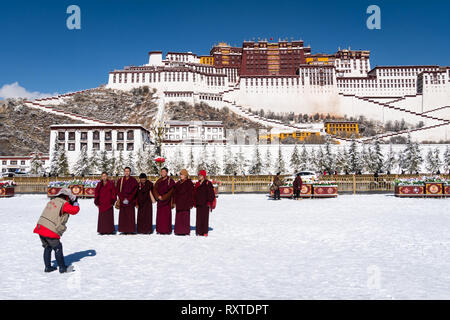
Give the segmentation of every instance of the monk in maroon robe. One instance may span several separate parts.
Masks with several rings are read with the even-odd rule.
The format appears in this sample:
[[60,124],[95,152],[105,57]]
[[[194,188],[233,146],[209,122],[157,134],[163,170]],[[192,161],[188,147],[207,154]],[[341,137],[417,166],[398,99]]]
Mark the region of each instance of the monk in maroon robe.
[[174,230],[175,235],[190,235],[190,210],[193,206],[193,196],[194,186],[191,180],[186,169],[182,169],[180,172],[181,179],[175,184],[175,188],[173,194],[173,203],[176,209],[175,225]]
[[152,193],[153,183],[147,179],[146,173],[141,173],[139,177],[139,185],[137,193],[137,202],[136,206],[138,207],[137,222],[137,233],[147,234],[151,234],[153,232],[152,217],[152,202],[150,194]]
[[95,189],[95,194],[94,203],[99,209],[98,221],[98,225],[97,232],[101,234],[111,234],[115,232],[113,206],[115,202],[117,197],[114,182],[108,179],[108,175],[106,172],[102,172],[101,181],[97,185]]
[[164,167],[161,171],[161,178],[157,180],[153,188],[153,193],[154,197],[157,202],[156,229],[157,234],[171,234],[172,230],[172,216],[171,205],[172,195],[174,188],[175,184],[174,180],[168,177],[168,169]]
[[195,185],[194,190],[194,201],[196,209],[196,235],[204,236],[208,236],[209,224],[209,213],[212,209],[213,203],[215,199],[214,187],[211,182],[206,179],[206,171],[201,169],[198,175],[198,180]]
[[117,181],[116,186],[116,191],[120,200],[119,222],[118,231],[127,234],[136,232],[135,215],[136,195],[138,188],[138,184],[135,178],[131,177],[131,170],[128,166],[124,170],[124,176]]

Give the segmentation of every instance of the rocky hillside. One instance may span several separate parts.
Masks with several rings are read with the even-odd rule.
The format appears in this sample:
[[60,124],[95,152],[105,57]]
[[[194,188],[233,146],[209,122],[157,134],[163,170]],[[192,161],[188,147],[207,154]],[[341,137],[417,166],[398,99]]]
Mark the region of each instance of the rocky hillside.
[[[112,90],[100,87],[86,92],[78,93],[65,99],[63,104],[53,106],[57,109],[85,116],[116,123],[133,123],[140,124],[147,128],[151,126],[158,107],[155,92],[147,87],[143,87],[127,91]],[[63,116],[58,116],[25,106],[22,99],[10,99],[0,102],[0,155],[24,155],[34,151],[48,152],[50,124],[82,123]],[[218,109],[203,103],[194,105],[181,102],[166,104],[166,119],[187,121],[192,120],[212,120],[223,121],[226,129],[243,128],[260,128],[261,126],[228,110],[228,108]]]
[[57,124],[80,123],[76,121],[65,117],[56,116],[36,109],[30,108],[24,105],[22,99],[9,99],[5,101],[0,101],[0,155],[26,155],[31,152],[38,151],[48,153],[50,130],[50,125]]

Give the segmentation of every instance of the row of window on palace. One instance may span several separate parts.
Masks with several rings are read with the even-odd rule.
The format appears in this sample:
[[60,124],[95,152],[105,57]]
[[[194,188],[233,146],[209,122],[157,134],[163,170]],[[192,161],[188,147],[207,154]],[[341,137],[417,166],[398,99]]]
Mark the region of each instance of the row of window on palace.
[[[182,139],[182,140],[194,138],[185,134],[166,134],[165,137],[165,139],[172,140],[178,140]],[[209,133],[207,136],[203,135],[200,137],[205,140],[205,136],[207,140],[222,140],[223,138],[222,134],[210,135]]]
[[[257,78],[253,79],[246,79],[245,85],[248,86],[279,86],[300,85],[300,78],[301,80],[301,85],[305,85],[305,80],[303,76],[302,77],[298,77],[290,79],[286,79],[280,78],[280,81],[278,81],[278,78],[272,79],[274,78],[266,79],[260,79],[259,82]],[[325,76],[312,76],[309,80],[309,84],[313,85],[324,84],[328,84],[333,85],[333,78],[328,75]]]
[[417,68],[419,69],[414,68],[411,68],[407,69],[382,69],[378,70],[378,75],[381,76],[415,76],[421,72],[424,71],[433,71],[437,69],[433,68]]
[[[125,135],[128,141],[129,140],[134,140],[134,130],[130,130],[125,132],[121,131],[117,132],[117,137],[116,137],[118,141],[124,140]],[[62,141],[66,140],[66,132],[62,131],[61,131],[59,132],[58,133],[58,141]],[[92,134],[92,139],[95,140],[100,140],[100,131],[93,131]],[[112,132],[110,131],[106,131],[105,130],[104,135],[105,140],[112,140]],[[80,135],[80,139],[83,140],[87,140],[88,138],[88,132],[81,132]],[[68,140],[75,140],[75,132],[69,131],[67,137],[68,135]]]
[[211,133],[209,132],[215,133],[219,133],[223,132],[223,128],[219,127],[221,128],[213,127],[215,128],[207,127],[189,127],[189,129],[188,131],[188,127],[169,127],[171,128],[167,128],[166,127],[165,132],[175,133],[173,132],[183,132],[196,133],[200,132],[205,133],[203,132]]
[[[105,142],[105,143],[94,142],[90,144],[90,149],[93,150],[101,150],[112,151],[113,149],[113,145],[114,144]],[[122,151],[134,151],[135,149],[134,142],[129,142],[127,143],[116,143],[115,145],[115,149],[113,150]],[[67,148],[66,150],[71,151],[75,151],[76,149],[76,144],[74,143],[69,143],[71,142],[67,143]],[[79,143],[79,151],[86,147],[86,150],[89,150],[89,145],[86,141],[86,143],[82,142],[83,143]],[[61,148],[65,148],[66,144],[60,142],[59,147]],[[103,146],[103,148],[100,147]]]
[[[26,160],[2,160],[2,165],[8,165],[8,161],[9,163],[9,165],[18,165],[20,161],[20,165],[24,165],[26,164]],[[44,160],[40,160],[43,162],[44,162]]]
[[[149,82],[185,82],[189,81],[188,72],[169,72],[167,73],[131,73],[131,83],[145,83],[145,74],[149,75],[147,78]],[[202,81],[206,80],[207,85],[221,86],[225,86],[225,80],[224,76],[220,77],[199,75],[198,77],[193,73],[193,81]],[[117,74],[113,74],[113,83],[127,83],[128,79],[127,74],[129,73],[124,73],[122,78],[122,72]]]

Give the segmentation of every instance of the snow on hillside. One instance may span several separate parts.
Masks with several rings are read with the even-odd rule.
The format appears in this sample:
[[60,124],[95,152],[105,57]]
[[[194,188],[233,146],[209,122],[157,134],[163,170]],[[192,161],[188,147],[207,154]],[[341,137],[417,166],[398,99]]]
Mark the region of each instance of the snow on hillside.
[[[217,209],[212,214],[209,238],[196,237],[193,230],[190,237],[150,235],[123,235],[101,236],[96,234],[97,212],[91,199],[80,200],[81,212],[68,220],[68,230],[62,240],[67,263],[75,265],[76,272],[62,275],[57,272],[47,274],[43,273],[42,248],[38,237],[32,230],[47,200],[46,195],[20,195],[13,198],[0,199],[1,250],[0,255],[1,278],[0,299],[450,299],[450,261],[448,257],[450,246],[448,199],[402,199],[387,195],[342,195],[335,199],[306,200],[296,201],[286,199],[279,201],[266,200],[265,195],[248,194],[244,195],[220,195]],[[191,225],[195,226],[195,214],[191,214]]]

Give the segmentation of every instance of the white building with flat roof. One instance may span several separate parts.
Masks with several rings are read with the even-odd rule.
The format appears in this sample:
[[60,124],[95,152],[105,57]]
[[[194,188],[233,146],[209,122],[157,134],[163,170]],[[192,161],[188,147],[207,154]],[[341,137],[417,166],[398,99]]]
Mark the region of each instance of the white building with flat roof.
[[95,151],[99,154],[105,150],[110,158],[114,151],[116,158],[121,151],[125,159],[129,157],[131,152],[136,160],[137,151],[144,150],[144,144],[150,144],[150,132],[139,124],[107,124],[103,125],[79,124],[63,124],[61,125],[54,125],[50,126],[50,161],[55,155],[55,143],[58,143],[60,148],[65,148],[69,164],[69,168],[73,168],[73,166],[76,162],[82,149],[85,148],[89,157]]
[[166,145],[177,144],[217,144],[222,145],[226,144],[225,129],[221,121],[186,121],[170,120],[165,122],[166,125],[163,143]]

